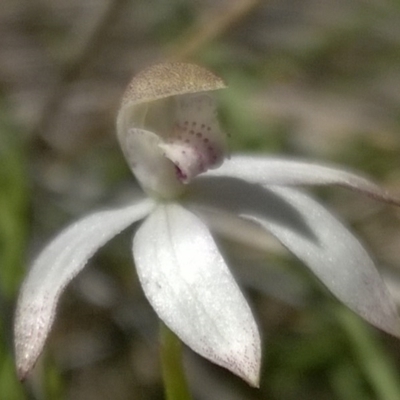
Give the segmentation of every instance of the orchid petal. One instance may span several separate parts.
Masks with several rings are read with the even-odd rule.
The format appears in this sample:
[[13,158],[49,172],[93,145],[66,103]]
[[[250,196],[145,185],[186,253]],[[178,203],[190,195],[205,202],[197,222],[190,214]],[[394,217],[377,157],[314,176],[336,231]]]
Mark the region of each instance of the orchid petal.
[[136,128],[130,128],[120,139],[124,154],[134,174],[144,190],[150,194],[167,198],[174,197],[182,192],[183,188],[183,184],[177,178],[175,165],[170,160],[165,157],[164,152],[160,147],[161,141],[160,137],[152,132]]
[[133,252],[139,277],[146,296],[159,316],[169,328],[177,334],[182,341],[202,356],[240,376],[254,386],[258,384],[261,353],[259,333],[250,309],[224,261],[206,225],[193,214],[178,205],[166,204],[158,207],[147,219],[137,232],[134,239]]
[[16,312],[15,329],[15,345],[17,370],[20,378],[24,379],[33,367],[42,350],[54,319],[57,302],[65,287],[83,268],[89,259],[95,252],[112,238],[133,223],[145,217],[154,206],[153,201],[145,200],[140,203],[119,209],[95,213],[77,222],[63,231],[44,249],[34,263],[21,289]]
[[181,182],[188,183],[197,175],[209,169],[216,168],[221,165],[226,153],[227,149],[226,135],[220,129],[216,115],[216,102],[212,93],[202,92],[200,93],[180,96],[176,98],[177,108],[176,122],[174,128],[173,133],[162,147],[165,152],[165,156],[171,160],[177,168],[180,173]]
[[313,272],[331,291],[338,298],[349,307],[372,324],[393,335],[400,336],[400,323],[395,304],[371,258],[356,238],[335,218],[317,202],[297,190],[278,187],[273,187],[272,191],[296,209],[302,216],[315,235],[317,240],[311,240],[306,235],[302,235],[289,227],[283,226],[262,218],[254,218],[262,225],[277,237],[283,244],[309,267]]
[[[294,254],[303,261],[337,298],[372,324],[393,335],[400,336],[400,325],[395,305],[372,260],[357,239],[344,226],[316,201],[297,190],[275,186],[264,188],[231,178],[202,178],[193,187],[193,192],[186,200],[198,206],[220,208],[242,216],[257,222],[276,237]],[[208,195],[211,191],[215,194],[212,200]]]
[[258,156],[250,156],[242,155],[240,156],[234,156],[227,160],[216,170],[206,172],[208,176],[228,176],[245,180],[249,182],[256,183],[263,185],[277,185],[281,186],[294,185],[337,185],[359,191],[379,200],[399,205],[400,200],[394,198],[382,188],[369,180],[363,177],[345,170],[309,162],[278,158],[273,158]]

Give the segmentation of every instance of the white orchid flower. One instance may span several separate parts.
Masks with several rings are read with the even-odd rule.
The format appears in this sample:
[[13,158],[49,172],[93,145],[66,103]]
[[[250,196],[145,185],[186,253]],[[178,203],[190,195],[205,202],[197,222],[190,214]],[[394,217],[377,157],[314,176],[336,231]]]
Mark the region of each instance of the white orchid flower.
[[22,380],[30,372],[43,348],[55,316],[57,303],[65,287],[83,268],[94,253],[118,233],[141,220],[133,239],[133,256],[143,290],[160,319],[191,349],[213,362],[230,370],[254,386],[258,386],[261,354],[260,336],[250,308],[228,268],[211,234],[229,235],[236,240],[263,248],[263,238],[272,233],[289,250],[307,265],[336,297],[372,324],[393,335],[399,335],[399,321],[395,305],[371,259],[356,238],[334,217],[311,197],[296,189],[296,185],[322,185],[333,184],[351,188],[383,201],[397,203],[390,196],[370,181],[346,171],[312,163],[259,156],[235,155],[224,161],[227,154],[226,137],[219,127],[213,91],[226,87],[222,80],[201,67],[182,63],[167,63],[152,67],[137,75],[131,82],[124,96],[117,120],[118,139],[129,165],[147,196],[137,203],[118,209],[98,212],[85,217],[60,233],[42,252],[33,264],[23,284],[17,306],[15,325],[16,360],[18,373]]

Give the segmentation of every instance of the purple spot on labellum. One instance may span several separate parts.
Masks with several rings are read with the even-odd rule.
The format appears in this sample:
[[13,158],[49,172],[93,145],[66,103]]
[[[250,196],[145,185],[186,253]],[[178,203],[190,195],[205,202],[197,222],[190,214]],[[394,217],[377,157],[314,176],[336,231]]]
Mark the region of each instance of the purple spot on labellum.
[[180,181],[184,181],[187,180],[187,174],[184,173],[178,166],[179,165],[175,165],[175,168],[177,177]]

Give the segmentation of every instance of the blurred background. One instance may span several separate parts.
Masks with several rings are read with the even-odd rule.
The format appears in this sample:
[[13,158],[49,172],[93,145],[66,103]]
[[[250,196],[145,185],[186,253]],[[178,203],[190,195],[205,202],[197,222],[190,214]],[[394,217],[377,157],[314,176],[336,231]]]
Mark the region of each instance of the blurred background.
[[[352,169],[363,171],[394,193],[400,195],[400,2],[396,0],[72,0],[2,0],[0,10],[0,398],[7,400],[40,400],[44,399],[93,400],[163,399],[158,347],[158,321],[139,287],[130,252],[132,229],[110,242],[69,286],[61,300],[55,324],[45,350],[29,380],[22,385],[16,379],[13,365],[11,328],[17,291],[30,261],[58,230],[89,211],[122,201],[135,194],[137,186],[122,157],[115,136],[115,117],[123,91],[133,74],[153,63],[173,59],[200,63],[225,78],[230,88],[220,94],[220,120],[229,135],[232,152],[247,151],[305,158],[345,165]],[[400,400],[400,341],[369,327],[333,299],[294,258],[277,245],[262,255],[219,241],[249,299],[263,334],[264,359],[260,390],[252,389],[237,378],[185,349],[185,367],[195,399],[344,400]],[[374,257],[396,299],[400,303],[400,211],[338,188],[313,191],[324,203],[351,226]]]

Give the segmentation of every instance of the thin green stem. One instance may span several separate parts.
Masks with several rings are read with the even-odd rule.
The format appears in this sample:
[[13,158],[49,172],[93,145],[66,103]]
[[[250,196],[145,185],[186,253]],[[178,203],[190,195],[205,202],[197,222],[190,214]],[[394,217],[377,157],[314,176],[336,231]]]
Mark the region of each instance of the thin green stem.
[[337,312],[338,319],[348,336],[353,345],[354,353],[358,359],[378,399],[383,400],[395,400],[400,399],[400,382],[394,364],[389,355],[374,336],[367,325],[351,312],[341,307]]
[[191,400],[191,397],[187,383],[182,362],[182,355],[181,342],[171,330],[162,323],[160,327],[161,345],[161,358],[164,386],[165,388],[166,400]]

